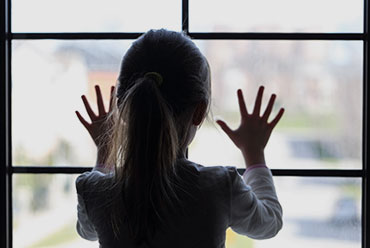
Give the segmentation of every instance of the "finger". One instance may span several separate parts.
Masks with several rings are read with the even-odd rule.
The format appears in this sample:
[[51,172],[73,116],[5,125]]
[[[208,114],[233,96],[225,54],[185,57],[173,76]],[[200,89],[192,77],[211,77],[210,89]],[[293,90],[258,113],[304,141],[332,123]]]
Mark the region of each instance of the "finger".
[[114,92],[115,87],[113,85],[111,88],[110,97],[109,107],[109,111],[110,113],[113,107]]
[[237,93],[238,97],[238,100],[240,111],[242,118],[247,116],[248,114],[244,99],[243,94],[241,89],[238,89]]
[[284,108],[281,108],[278,113],[277,115],[272,121],[269,125],[271,126],[271,130],[274,128],[279,121],[283,115],[284,111],[285,111]]
[[264,88],[265,87],[261,86],[260,87],[258,91],[255,103],[254,109],[253,111],[253,115],[258,115],[259,117],[260,112],[262,99]]
[[76,114],[78,118],[83,125],[86,129],[89,129],[90,125],[81,115],[78,111],[75,111]]
[[83,95],[81,98],[82,98],[84,105],[88,114],[91,119],[91,120],[95,120],[97,117],[91,108],[89,103],[87,99],[86,100],[86,96]]
[[229,137],[231,138],[233,134],[233,132],[225,122],[221,120],[217,120],[216,122]]
[[262,119],[266,120],[267,121],[272,111],[273,107],[276,97],[276,95],[274,94],[272,94],[269,100],[268,104],[264,113],[262,117]]
[[97,98],[97,102],[99,114],[99,116],[102,115],[106,114],[105,110],[102,96],[100,88],[97,84],[95,87],[95,89]]

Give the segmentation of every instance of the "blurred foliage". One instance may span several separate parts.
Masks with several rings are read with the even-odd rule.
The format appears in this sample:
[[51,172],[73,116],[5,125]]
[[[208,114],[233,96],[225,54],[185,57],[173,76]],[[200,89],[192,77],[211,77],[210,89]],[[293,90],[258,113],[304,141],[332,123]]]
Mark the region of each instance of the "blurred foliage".
[[50,247],[67,243],[79,238],[76,232],[75,226],[75,222],[71,223],[69,223],[62,227],[58,230],[52,234],[47,236],[36,243],[35,243],[28,247],[29,248],[33,248]]
[[349,182],[341,185],[340,187],[343,194],[349,197],[351,197],[358,201],[361,201],[362,196],[362,192],[361,187],[358,182],[359,181],[354,181],[353,183]]
[[76,155],[73,150],[70,142],[64,139],[58,139],[57,142],[44,156],[36,158],[31,155],[21,144],[14,148],[13,159],[13,165],[20,165],[25,166],[29,165],[34,166],[44,166],[63,165],[63,163],[73,163],[73,161],[76,161]]
[[[46,154],[42,157],[37,159],[33,157],[21,146],[16,147],[14,153],[14,164],[17,165],[55,165],[61,163],[64,161],[74,161],[75,155],[69,142],[63,139],[59,139],[56,145]],[[25,175],[19,174],[14,182],[15,188],[23,187],[30,191],[31,196],[29,206],[30,210],[34,212],[47,208],[48,204],[49,194],[49,185],[52,180],[54,175],[50,174],[46,175],[37,175],[33,174],[29,175]],[[66,184],[65,190],[67,193],[70,187]],[[15,204],[17,204],[17,199],[14,200]],[[16,209],[19,206],[15,206]]]
[[49,185],[52,180],[54,176],[49,174],[47,175],[41,175],[29,174],[31,175],[18,174],[15,183],[15,188],[18,189],[21,187],[26,188],[30,193],[30,201],[28,206],[32,212],[36,212],[47,208],[49,203]]

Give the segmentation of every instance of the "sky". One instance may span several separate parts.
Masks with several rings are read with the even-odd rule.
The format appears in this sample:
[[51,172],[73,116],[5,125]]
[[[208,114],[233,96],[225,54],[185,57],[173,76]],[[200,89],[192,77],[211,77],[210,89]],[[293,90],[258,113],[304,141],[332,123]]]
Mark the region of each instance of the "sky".
[[[251,32],[255,31],[268,32],[361,32],[363,28],[363,0],[357,0],[233,0],[225,1],[217,0],[189,0],[189,19],[190,31],[218,31]],[[181,0],[138,0],[134,1],[120,0],[65,0],[61,1],[39,0],[13,0],[12,5],[12,32],[144,32],[151,28],[164,28],[181,31]]]

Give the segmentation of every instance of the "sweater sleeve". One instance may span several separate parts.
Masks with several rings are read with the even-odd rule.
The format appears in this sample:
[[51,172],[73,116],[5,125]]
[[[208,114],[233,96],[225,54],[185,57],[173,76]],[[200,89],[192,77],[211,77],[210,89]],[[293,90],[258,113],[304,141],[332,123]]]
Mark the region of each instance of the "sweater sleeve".
[[255,166],[254,168],[246,171],[241,178],[236,169],[236,168],[229,170],[231,181],[231,202],[230,225],[233,230],[238,233],[256,239],[265,239],[274,237],[282,227],[282,208],[277,197],[271,172],[266,166]]
[[98,240],[98,236],[93,224],[89,219],[85,203],[84,197],[84,193],[86,189],[87,181],[92,176],[91,173],[96,173],[94,172],[86,172],[82,174],[76,179],[76,187],[78,200],[77,211],[77,221],[76,228],[79,235],[83,238],[91,241],[95,241]]

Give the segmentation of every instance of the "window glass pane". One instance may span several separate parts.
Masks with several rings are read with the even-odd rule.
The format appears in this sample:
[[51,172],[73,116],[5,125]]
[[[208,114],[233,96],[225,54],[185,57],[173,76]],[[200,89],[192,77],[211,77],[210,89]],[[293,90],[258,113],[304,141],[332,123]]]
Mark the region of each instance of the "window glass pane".
[[257,1],[247,0],[189,0],[189,24],[191,32],[363,32],[363,0],[307,0],[303,1],[289,0],[261,0]]
[[[285,113],[272,135],[265,151],[268,165],[272,168],[291,168],[296,169],[313,168],[322,169],[361,168],[362,122],[362,42],[352,41],[195,41],[199,46],[209,61],[212,73],[212,109],[215,119],[219,116],[228,122],[232,128],[237,128],[240,115],[235,91],[239,88],[244,89],[248,111],[252,110],[256,93],[259,85],[265,85],[264,105],[272,93],[277,93],[276,107],[270,120],[274,117],[280,107],[285,107]],[[204,165],[229,164],[244,168],[244,162],[240,152],[218,126],[212,120],[204,123],[197,133],[189,151],[189,158]]]
[[[286,107],[286,113],[273,134],[266,151],[269,166],[273,168],[361,168],[362,90],[362,42],[321,41],[196,41],[210,62],[212,73],[213,114],[222,117],[236,127],[239,116],[235,92],[240,87],[245,89],[246,100],[250,110],[259,84],[266,85],[265,101],[270,93],[274,92],[278,94],[277,105]],[[17,41],[13,43],[12,125],[13,163],[17,165],[84,165],[91,166],[95,160],[95,147],[84,127],[77,120],[74,111],[79,109],[87,118],[80,96],[85,93],[91,101],[95,102],[94,84],[101,84],[106,101],[109,95],[109,87],[115,83],[121,58],[132,41]],[[223,133],[215,128],[212,122],[206,122],[199,131],[190,149],[190,158],[204,164],[230,164],[243,167],[243,161],[239,152]]]
[[51,175],[16,174],[13,179],[13,247],[35,248],[46,247],[55,248],[59,247],[80,248],[95,248],[99,246],[98,242],[93,242],[81,239],[76,230],[77,210],[77,197],[74,183],[76,175]]
[[283,228],[273,239],[263,240],[253,240],[235,233],[229,228],[227,238],[227,248],[239,248],[243,247],[254,248],[285,247],[292,247],[292,244],[299,244],[298,247],[337,248],[348,248],[361,247],[361,179],[351,178],[346,179],[340,178],[310,178],[288,177],[274,177],[278,196],[283,209]]
[[[284,212],[284,227],[275,238],[269,240],[257,241],[236,234],[231,230],[227,230],[227,238],[226,247],[230,248],[249,247],[289,247],[293,243],[300,244],[300,247],[312,247],[325,248],[329,247],[344,248],[361,247],[361,180],[353,178],[322,178],[274,177],[277,193]],[[74,183],[76,175],[33,175],[15,174],[13,182],[13,209],[14,247],[98,247],[97,242],[86,241],[79,237],[75,230],[77,211],[77,198]]]
[[53,40],[33,41],[14,40],[13,44],[12,65],[12,129],[13,161],[14,165],[66,165],[91,166],[96,162],[95,146],[88,133],[76,117],[75,110],[79,110],[85,119],[89,120],[80,96],[85,93],[94,109],[96,102],[94,84],[101,85],[106,108],[108,104],[110,86],[115,85],[121,60],[132,41],[57,41]]
[[12,31],[15,32],[142,32],[152,28],[164,28],[181,31],[181,1],[165,0],[158,0],[154,1],[146,0],[77,0],[65,0],[61,1],[35,0],[31,1],[25,0],[12,0]]

